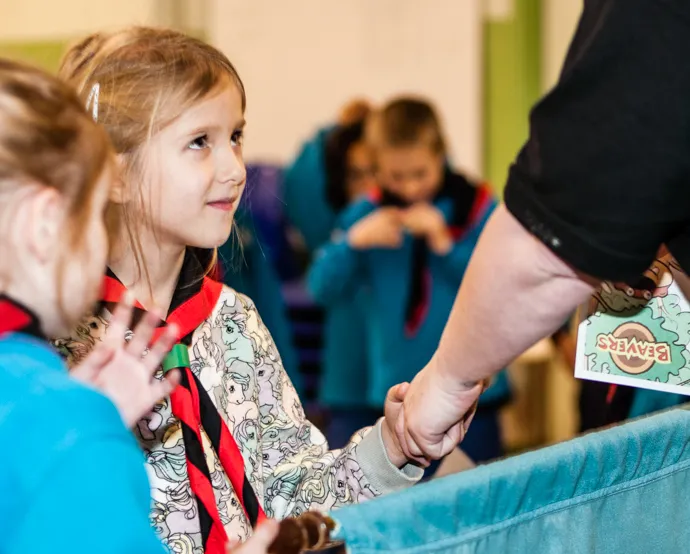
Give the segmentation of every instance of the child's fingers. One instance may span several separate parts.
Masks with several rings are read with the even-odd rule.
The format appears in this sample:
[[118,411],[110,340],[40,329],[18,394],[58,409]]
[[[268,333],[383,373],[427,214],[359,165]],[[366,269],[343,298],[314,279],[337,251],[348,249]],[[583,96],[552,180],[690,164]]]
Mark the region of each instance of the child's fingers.
[[395,434],[401,449],[407,458],[414,461],[422,467],[426,467],[429,465],[429,461],[422,455],[416,444],[406,432],[404,413],[404,407],[401,411],[395,424]]
[[267,520],[260,524],[252,535],[247,541],[237,548],[232,550],[227,551],[235,554],[267,554],[273,542],[278,535],[279,525],[277,521],[273,520]]
[[[415,441],[411,437],[409,433],[405,431],[402,436],[405,446],[403,450],[405,452],[408,459],[413,461],[421,467],[425,468],[429,466],[430,462],[417,445]],[[403,442],[401,442],[401,447],[402,449]]]
[[390,213],[391,222],[397,226],[400,226],[404,221],[406,217],[405,213],[399,210],[394,211]]
[[397,229],[387,229],[382,232],[381,237],[381,242],[386,245],[392,247],[396,247],[400,245],[402,241],[402,236],[401,232]]
[[117,305],[113,313],[108,326],[108,330],[106,340],[113,348],[121,348],[125,335],[129,327],[132,317],[134,298],[131,292],[127,291]]
[[254,541],[257,545],[261,545],[267,549],[275,539],[277,537],[279,530],[279,523],[274,520],[265,520],[262,524],[257,527],[253,535],[256,540]]
[[417,462],[423,467],[427,467],[430,463],[422,450],[416,443],[407,430],[406,429],[403,433],[406,451],[410,454],[406,454],[408,458]]
[[405,428],[402,433],[402,439],[404,442],[406,450],[410,454],[406,454],[409,459],[417,463],[420,467],[427,468],[430,464],[430,460],[423,452],[411,436],[411,435]]
[[463,424],[463,422],[459,422],[446,432],[446,438],[448,443],[450,443],[446,446],[444,446],[444,450],[447,449],[451,450],[454,448],[464,440],[466,433],[466,429]]
[[478,407],[479,400],[477,399],[468,412],[462,422],[462,426],[464,431],[463,436],[464,440],[464,434],[466,434],[475,415]]
[[159,367],[163,360],[177,340],[177,327],[173,324],[166,327],[165,330],[158,340],[154,343],[146,357],[142,361],[151,374]]
[[108,345],[102,343],[92,350],[88,356],[71,371],[72,376],[86,382],[90,382],[106,364],[112,360],[115,351]]
[[408,434],[403,431],[401,435],[398,435],[401,448],[409,460],[413,461],[422,468],[426,468],[430,465],[430,461],[422,454],[417,455],[413,452],[422,452],[410,438]]
[[399,439],[405,446],[405,452],[408,458],[418,460],[426,458],[426,454],[418,444],[410,432],[404,414],[404,407],[399,418],[399,423],[402,418],[402,424],[399,428]]
[[148,347],[155,330],[160,321],[160,315],[155,311],[151,311],[146,313],[133,331],[133,337],[125,349],[131,354],[136,357],[141,356]]
[[153,380],[150,387],[150,393],[151,405],[147,408],[152,408],[154,404],[169,396],[175,388],[179,382],[179,374],[176,372],[170,372],[163,380]]
[[178,369],[173,369],[167,373],[162,381],[164,388],[164,396],[169,396],[173,391],[179,384],[181,379],[180,373]]

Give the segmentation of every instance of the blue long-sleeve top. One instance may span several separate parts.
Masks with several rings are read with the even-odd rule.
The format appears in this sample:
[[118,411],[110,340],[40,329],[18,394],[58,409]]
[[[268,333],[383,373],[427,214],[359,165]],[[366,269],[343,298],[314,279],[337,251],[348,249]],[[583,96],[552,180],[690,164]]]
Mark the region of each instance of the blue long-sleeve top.
[[[361,391],[368,379],[368,351],[366,330],[360,326],[362,313],[359,301],[353,301],[329,304],[324,323],[324,340],[321,377],[319,384],[319,400],[331,408],[358,408],[367,405]],[[329,125],[318,130],[301,148],[295,159],[286,167],[283,178],[283,192],[287,217],[303,237],[308,250],[311,254],[329,240],[336,224],[338,215],[326,199],[326,181],[325,152],[327,137],[335,126]]]
[[[425,307],[426,315],[414,334],[410,336],[405,330],[406,302],[412,285],[411,268],[413,261],[413,236],[406,235],[400,248],[392,249],[354,250],[346,240],[347,231],[356,223],[380,207],[379,200],[373,197],[362,200],[354,204],[342,214],[338,234],[318,251],[308,276],[308,287],[314,298],[325,307],[348,301],[363,293],[366,299],[364,320],[360,323],[369,333],[372,366],[367,391],[367,400],[373,406],[381,406],[390,387],[400,382],[412,380],[416,373],[426,365],[436,350],[469,261],[482,229],[497,204],[493,197],[484,186],[478,193],[469,219],[463,229],[454,229],[455,242],[447,255],[437,255],[429,251],[427,270],[431,280],[430,293]],[[507,379],[503,371],[483,397],[481,402],[486,403],[508,395]],[[434,204],[451,224],[453,203],[448,197],[440,197]]]
[[0,439],[4,445],[0,471],[0,533],[2,537],[0,552],[9,554],[30,552],[111,553],[165,553],[149,523],[150,491],[142,454],[131,432],[127,429],[114,405],[104,396],[70,378],[62,359],[47,343],[19,333],[11,333],[0,338]]
[[328,240],[336,222],[336,213],[326,199],[326,184],[325,149],[327,138],[334,127],[330,125],[319,129],[314,136],[304,143],[296,158],[286,166],[283,177],[283,192],[287,217],[294,226],[299,230],[305,241],[308,251],[313,252]]

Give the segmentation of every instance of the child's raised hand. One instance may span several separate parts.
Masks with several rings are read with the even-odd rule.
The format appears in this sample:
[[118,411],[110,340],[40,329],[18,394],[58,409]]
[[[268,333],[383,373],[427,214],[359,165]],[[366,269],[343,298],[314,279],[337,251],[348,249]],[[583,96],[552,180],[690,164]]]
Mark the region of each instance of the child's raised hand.
[[[411,459],[406,456],[396,435],[395,426],[401,412],[405,395],[410,385],[409,383],[405,382],[390,388],[387,394],[384,407],[384,421],[381,428],[382,438],[389,460],[397,467],[401,467],[410,462]],[[425,468],[429,463],[424,457],[414,458],[413,461]]]
[[370,214],[355,224],[348,233],[348,242],[353,249],[364,250],[374,248],[398,248],[402,244],[403,234],[403,229],[401,219],[401,213],[399,209],[391,207],[382,207]]
[[402,224],[412,235],[425,237],[431,249],[438,254],[442,255],[448,252],[452,246],[452,238],[442,213],[439,209],[432,205],[427,203],[417,203],[402,212],[401,217]]
[[105,340],[96,346],[89,356],[72,370],[72,376],[95,387],[112,400],[127,426],[131,427],[142,417],[148,413],[158,401],[170,394],[179,381],[179,375],[175,372],[170,372],[161,380],[155,378],[154,374],[165,356],[175,342],[176,328],[172,325],[167,327],[158,340],[147,350],[160,318],[155,312],[148,312],[134,330],[132,340],[127,343],[125,338],[132,316],[132,297],[126,294],[124,299],[119,303],[112,316]]

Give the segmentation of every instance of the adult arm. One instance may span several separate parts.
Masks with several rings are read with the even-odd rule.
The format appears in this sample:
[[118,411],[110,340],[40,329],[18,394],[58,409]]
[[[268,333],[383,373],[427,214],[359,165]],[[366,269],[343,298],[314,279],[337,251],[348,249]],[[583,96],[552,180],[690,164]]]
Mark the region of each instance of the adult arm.
[[499,208],[483,233],[464,280],[436,355],[410,386],[397,430],[407,442],[409,455],[427,454],[433,457],[447,452],[450,444],[461,439],[467,426],[466,415],[482,388],[476,381],[491,375],[538,340],[552,333],[581,301],[587,298],[598,279],[624,280],[637,277],[648,267],[660,245],[665,242],[683,267],[690,267],[690,169],[687,99],[690,93],[690,74],[681,70],[690,47],[690,6],[673,0],[613,0],[587,3],[558,84],[533,110],[530,119],[530,138],[511,169],[505,195],[506,206]]

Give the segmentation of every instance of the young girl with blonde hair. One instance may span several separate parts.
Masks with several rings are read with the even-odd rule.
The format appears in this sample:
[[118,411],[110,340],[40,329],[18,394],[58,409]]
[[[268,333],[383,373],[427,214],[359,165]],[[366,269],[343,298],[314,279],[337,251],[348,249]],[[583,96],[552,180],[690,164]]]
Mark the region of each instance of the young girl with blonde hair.
[[[394,423],[406,385],[392,388],[387,405],[387,418],[358,433],[343,450],[329,451],[323,435],[307,420],[272,339],[250,299],[212,280],[208,275],[215,262],[215,249],[229,237],[246,178],[242,149],[246,99],[244,87],[234,67],[220,51],[200,41],[169,30],[134,28],[108,35],[95,34],[77,44],[67,54],[59,74],[74,86],[113,141],[118,159],[118,171],[107,212],[111,245],[101,310],[63,342],[70,350],[73,364],[80,358],[82,345],[96,343],[107,331],[112,305],[127,289],[135,295],[140,315],[156,308],[166,315],[161,324],[176,322],[178,343],[164,367],[181,367],[181,386],[136,426],[136,434],[145,451],[153,499],[151,521],[166,544],[177,552],[222,552],[227,540],[245,540],[265,517],[285,518],[313,508],[325,510],[408,486],[420,477],[420,469],[409,465],[386,421]],[[223,377],[231,373],[236,384]]]

